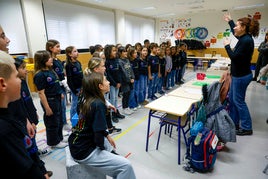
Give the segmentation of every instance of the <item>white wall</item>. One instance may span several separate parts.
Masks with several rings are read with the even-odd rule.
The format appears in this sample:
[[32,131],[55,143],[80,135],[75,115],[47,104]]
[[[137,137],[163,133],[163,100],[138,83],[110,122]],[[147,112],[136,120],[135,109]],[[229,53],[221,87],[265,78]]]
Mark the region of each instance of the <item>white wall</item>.
[[39,50],[44,50],[47,39],[43,13],[42,4],[41,0],[25,0],[27,1],[22,1],[22,6],[24,17],[25,26],[27,34],[27,39],[29,46],[29,57],[33,57],[35,52]]
[[[206,39],[202,40],[204,41],[209,40],[209,42],[212,37],[217,37],[217,36],[220,32],[224,32],[226,29],[230,29],[228,23],[223,20],[223,13],[221,12],[214,12],[212,13],[192,14],[188,14],[184,16],[174,18],[160,19],[159,18],[158,23],[162,20],[167,20],[171,21],[177,19],[191,19],[191,24],[190,28],[201,27],[206,27],[208,31],[208,35]],[[252,15],[257,11],[261,12],[262,16],[261,20],[259,21],[260,23],[260,27],[265,28],[268,30],[268,19],[265,17],[268,17],[268,8],[264,9],[252,10],[250,10],[230,11],[231,15],[235,22],[238,18],[240,18],[246,16],[249,14]],[[215,44],[211,44],[211,46],[209,47],[216,48],[222,48],[223,46],[223,40],[219,39],[217,39],[217,43]],[[258,39],[255,40],[255,46],[259,46],[259,41],[263,41],[265,39],[264,38],[263,34],[260,34]],[[231,46],[233,46],[237,42],[235,38],[231,36],[232,41]],[[175,44],[174,41],[176,40],[174,36],[170,38],[172,42],[173,46]]]

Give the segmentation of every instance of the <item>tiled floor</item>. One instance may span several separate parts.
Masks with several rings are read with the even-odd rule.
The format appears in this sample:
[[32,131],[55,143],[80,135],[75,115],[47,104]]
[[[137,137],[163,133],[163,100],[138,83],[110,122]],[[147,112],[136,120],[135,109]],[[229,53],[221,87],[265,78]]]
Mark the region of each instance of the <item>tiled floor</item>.
[[[268,163],[267,154],[268,156],[268,124],[265,123],[268,116],[268,109],[267,105],[268,99],[268,92],[261,84],[252,81],[247,92],[246,100],[252,116],[254,133],[252,136],[237,136],[237,143],[227,143],[227,149],[218,153],[216,163],[213,171],[205,174],[197,173],[192,174],[183,170],[184,160],[181,165],[177,165],[177,135],[174,131],[171,138],[162,134],[159,149],[155,149],[159,125],[158,120],[152,120],[151,125],[151,133],[148,153],[145,148],[147,125],[148,109],[142,108],[130,116],[120,121],[116,126],[123,129],[123,133],[113,136],[117,145],[117,152],[123,156],[127,157],[131,161],[138,179],[187,179],[217,178],[218,179],[268,179],[268,174],[263,173],[264,168]],[[65,149],[52,150],[52,153],[42,158],[45,162],[48,170],[52,170],[54,174],[52,178],[61,179],[66,179],[67,177],[65,166]],[[38,132],[37,136],[39,148],[46,148],[46,140],[44,126],[42,119],[42,110],[40,106],[38,97],[34,94],[34,99],[40,118],[40,122],[38,126]],[[195,73],[191,71],[187,71],[185,78],[188,80],[195,77]],[[181,137],[182,144],[181,155],[184,155],[186,151],[183,139]],[[69,110],[66,115],[69,116]]]

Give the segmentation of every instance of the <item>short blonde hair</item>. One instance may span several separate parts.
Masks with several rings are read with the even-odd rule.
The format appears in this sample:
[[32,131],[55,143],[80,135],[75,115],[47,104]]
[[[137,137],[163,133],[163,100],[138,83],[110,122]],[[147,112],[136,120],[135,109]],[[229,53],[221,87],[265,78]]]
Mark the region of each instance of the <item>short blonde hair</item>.
[[0,77],[2,77],[6,79],[10,79],[9,78],[11,75],[13,71],[13,68],[15,60],[10,55],[3,51],[0,51]]

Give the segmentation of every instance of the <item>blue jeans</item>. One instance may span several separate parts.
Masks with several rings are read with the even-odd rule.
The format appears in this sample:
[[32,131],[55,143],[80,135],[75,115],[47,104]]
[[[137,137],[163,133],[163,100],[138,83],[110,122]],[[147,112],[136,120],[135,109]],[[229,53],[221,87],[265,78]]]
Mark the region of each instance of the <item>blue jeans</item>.
[[175,85],[176,71],[177,70],[171,70],[170,74],[171,72],[171,87],[174,87]]
[[239,122],[241,123],[240,126],[243,129],[248,130],[252,130],[252,122],[251,118],[247,105],[245,101],[245,97],[247,88],[253,77],[253,76],[254,75],[250,74],[242,77],[232,77],[232,81],[231,82],[229,98],[230,98],[230,116],[234,122],[236,126],[239,126]]
[[164,83],[164,78],[166,77],[163,76],[159,78],[158,79],[157,91],[158,93],[161,92],[159,93],[163,92],[162,88]]
[[113,87],[115,86],[110,86],[110,103],[116,107],[114,108],[118,108],[118,98],[119,88]]
[[63,93],[61,93],[65,96],[63,97],[65,98],[61,99],[62,115],[63,125],[67,124],[67,122],[66,118],[67,120],[66,115],[66,107],[67,95],[65,90],[65,88]]
[[166,82],[166,88],[169,89],[167,88],[171,87],[171,72],[169,72],[167,73]]
[[147,82],[147,76],[145,75],[140,75],[139,84],[138,101],[139,99],[138,103],[143,103],[141,102],[145,101],[146,96]]
[[139,87],[138,83],[139,85],[139,80],[135,80],[134,83],[133,88],[130,92],[129,101],[129,108],[134,108],[138,106],[138,95]]
[[158,81],[159,77],[158,79],[158,73],[153,73],[152,76],[152,80],[148,80],[148,98],[153,98],[155,95],[157,89]]
[[[71,103],[70,116],[70,120],[75,114],[76,112],[77,114],[77,109],[78,99],[78,95],[73,93],[74,92],[71,92],[71,96],[72,100]],[[80,90],[81,89],[77,90],[80,91]]]

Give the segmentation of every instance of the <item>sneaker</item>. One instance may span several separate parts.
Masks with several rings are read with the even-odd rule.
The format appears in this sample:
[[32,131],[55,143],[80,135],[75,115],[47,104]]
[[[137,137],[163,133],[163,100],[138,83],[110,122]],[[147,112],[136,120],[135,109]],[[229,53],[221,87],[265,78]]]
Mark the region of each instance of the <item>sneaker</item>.
[[43,149],[45,150],[38,149],[38,153],[39,157],[43,157],[49,154],[50,153],[52,152],[48,149]]
[[146,100],[145,100],[140,104],[145,105],[146,105],[150,102]]
[[135,111],[137,111],[137,107],[133,107],[135,108],[130,108],[130,110]]
[[113,116],[112,115],[112,120],[114,123],[118,123],[119,121],[117,117]]
[[68,136],[64,136],[62,141],[60,142],[68,143]]
[[139,105],[138,104],[137,109],[140,109],[141,107],[141,105]]
[[116,155],[120,155],[114,150],[112,150],[111,153],[115,154]]
[[253,131],[252,130],[248,130],[242,129],[240,128],[237,132],[236,130],[236,135],[242,136],[247,135],[252,135],[253,133]]
[[162,96],[160,93],[155,93],[154,96],[156,96],[158,98]]
[[158,97],[154,95],[151,99],[154,100],[158,99]]
[[63,130],[67,131],[71,131],[72,130],[72,126],[68,124],[64,124],[63,129]]
[[53,174],[53,172],[52,171],[48,171],[45,173],[49,176],[47,177],[51,177]]
[[132,109],[128,108],[127,109],[132,115],[134,112]]
[[69,145],[67,144],[69,143],[61,142],[60,142],[56,145],[50,147],[52,148],[56,148],[61,149],[59,148],[64,148]]
[[131,115],[133,112],[128,109],[130,108],[124,108],[123,111],[124,114],[127,115]]
[[126,117],[124,115],[120,114],[119,110],[118,109],[116,114],[115,112],[116,117],[120,119],[124,119]]
[[69,131],[63,130],[63,136],[69,136],[71,133],[71,131]]
[[117,129],[114,125],[112,130],[111,128],[109,131],[110,136],[111,135],[115,135],[116,134],[121,133],[122,129],[118,128]]

